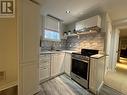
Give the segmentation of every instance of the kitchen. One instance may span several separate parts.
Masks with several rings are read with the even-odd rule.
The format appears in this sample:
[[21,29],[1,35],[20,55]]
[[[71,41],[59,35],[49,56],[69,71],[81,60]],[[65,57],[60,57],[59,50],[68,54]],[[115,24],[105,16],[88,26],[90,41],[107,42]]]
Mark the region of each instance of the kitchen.
[[[68,0],[70,1],[62,0],[17,0],[15,3],[15,0],[11,0],[8,4],[14,4],[12,13],[8,14],[0,14],[0,42],[2,43],[0,49],[0,95],[64,95],[92,95],[96,94],[103,95],[127,95],[126,83],[119,78],[114,77],[112,73],[108,72],[110,71],[114,73],[116,72],[117,47],[119,26],[121,30],[122,25],[126,25],[127,21],[126,19],[127,15],[123,10],[127,9],[126,4],[127,4],[126,0],[121,1],[117,0],[113,1],[109,0],[77,0]],[[126,80],[125,76],[122,80]],[[113,81],[117,79],[119,81]],[[5,5],[5,2],[2,3]],[[104,80],[107,79],[108,81]],[[105,76],[108,75],[108,77]]]
[[[39,65],[40,71],[39,75],[40,83],[42,84],[63,75],[66,75],[73,80],[88,90],[95,94],[99,93],[99,89],[100,89],[103,83],[103,79],[105,71],[105,65],[104,46],[104,42],[105,32],[102,32],[102,17],[101,19],[102,14],[99,14],[82,20],[75,23],[73,29],[67,29],[68,26],[63,24],[63,21],[53,16],[48,14],[49,15],[43,16],[42,30],[41,34],[40,49],[40,60]],[[95,75],[96,73],[97,77],[93,75]],[[95,81],[98,80],[98,82]]]

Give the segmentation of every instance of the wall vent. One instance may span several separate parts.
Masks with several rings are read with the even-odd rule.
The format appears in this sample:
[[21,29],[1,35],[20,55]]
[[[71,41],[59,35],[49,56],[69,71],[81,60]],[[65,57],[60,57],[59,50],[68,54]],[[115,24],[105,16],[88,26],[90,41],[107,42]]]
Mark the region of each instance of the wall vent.
[[6,80],[5,79],[5,71],[0,71],[0,81]]

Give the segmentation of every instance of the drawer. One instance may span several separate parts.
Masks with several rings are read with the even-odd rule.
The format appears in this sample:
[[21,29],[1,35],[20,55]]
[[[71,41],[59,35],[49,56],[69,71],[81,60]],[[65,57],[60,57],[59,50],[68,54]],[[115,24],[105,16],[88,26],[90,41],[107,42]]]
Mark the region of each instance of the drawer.
[[40,60],[50,60],[50,57],[40,57]]
[[50,69],[45,67],[46,68],[41,68],[39,72],[41,73],[39,75],[40,79],[41,80],[51,77],[50,76]]
[[46,58],[50,58],[50,54],[44,54],[39,56],[41,57],[39,58],[45,59]]
[[50,59],[43,59],[45,60],[40,59],[39,62],[41,63],[45,63],[49,62],[50,64]]
[[39,64],[40,69],[41,68],[45,68],[46,67],[50,68],[50,63],[46,62],[48,63]]

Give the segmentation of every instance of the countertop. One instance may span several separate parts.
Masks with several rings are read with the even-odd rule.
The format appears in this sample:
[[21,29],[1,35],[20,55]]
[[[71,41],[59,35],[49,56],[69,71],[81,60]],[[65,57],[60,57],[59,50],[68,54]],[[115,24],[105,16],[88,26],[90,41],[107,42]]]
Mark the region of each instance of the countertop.
[[97,55],[92,55],[91,58],[100,59],[98,58],[104,57],[104,54],[95,54]]
[[61,50],[59,51],[42,51],[41,50],[40,55],[43,54],[47,54],[60,53],[71,53],[76,52],[78,51],[70,50]]

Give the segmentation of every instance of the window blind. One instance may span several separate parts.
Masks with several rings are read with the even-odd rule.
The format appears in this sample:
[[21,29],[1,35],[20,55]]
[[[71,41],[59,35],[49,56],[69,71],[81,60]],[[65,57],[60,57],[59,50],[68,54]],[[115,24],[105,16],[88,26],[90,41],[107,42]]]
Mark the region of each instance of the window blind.
[[60,21],[58,21],[58,20],[53,18],[49,16],[46,16],[45,23],[45,29],[52,30],[58,32],[60,31]]

